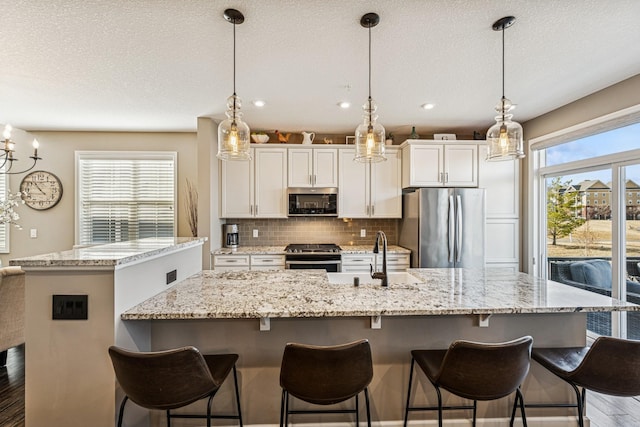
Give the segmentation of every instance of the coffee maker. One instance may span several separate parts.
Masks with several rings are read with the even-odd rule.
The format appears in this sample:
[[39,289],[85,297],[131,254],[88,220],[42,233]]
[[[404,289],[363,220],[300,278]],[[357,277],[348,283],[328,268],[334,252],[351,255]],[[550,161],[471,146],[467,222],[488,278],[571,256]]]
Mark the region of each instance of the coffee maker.
[[237,224],[226,224],[224,227],[224,237],[225,247],[234,250],[238,249],[239,239],[239,232]]

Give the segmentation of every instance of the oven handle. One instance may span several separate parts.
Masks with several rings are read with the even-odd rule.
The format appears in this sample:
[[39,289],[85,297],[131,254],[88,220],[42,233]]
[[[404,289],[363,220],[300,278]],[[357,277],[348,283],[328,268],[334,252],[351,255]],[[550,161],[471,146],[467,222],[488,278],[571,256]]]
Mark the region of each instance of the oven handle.
[[305,260],[301,260],[299,261],[286,261],[285,264],[288,268],[289,265],[308,264],[341,264],[341,260],[329,260],[321,261]]

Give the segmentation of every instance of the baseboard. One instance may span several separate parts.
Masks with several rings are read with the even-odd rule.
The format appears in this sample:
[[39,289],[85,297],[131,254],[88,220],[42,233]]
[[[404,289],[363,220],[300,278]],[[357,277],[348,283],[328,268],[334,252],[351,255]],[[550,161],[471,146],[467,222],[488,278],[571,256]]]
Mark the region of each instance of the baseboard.
[[[567,416],[565,417],[527,417],[527,425],[530,427],[575,427],[577,423],[576,417]],[[509,427],[510,418],[506,418],[490,419],[478,419],[476,423],[476,427]],[[452,419],[450,420],[444,420],[443,425],[449,427],[472,427],[471,420],[463,419]],[[438,424],[437,420],[420,420],[413,421],[409,420],[408,427],[436,427]],[[372,427],[403,427],[403,421],[384,421],[380,422],[372,421]],[[321,427],[352,427],[354,423],[344,422],[336,422],[332,423],[323,423]],[[289,423],[290,427],[317,427],[317,424],[309,423]],[[279,427],[279,424],[258,424],[244,425],[247,427]],[[522,422],[517,416],[513,426],[522,427]],[[589,419],[585,417],[584,422],[585,427],[590,427],[590,423]],[[361,421],[359,426],[366,426],[366,421]]]

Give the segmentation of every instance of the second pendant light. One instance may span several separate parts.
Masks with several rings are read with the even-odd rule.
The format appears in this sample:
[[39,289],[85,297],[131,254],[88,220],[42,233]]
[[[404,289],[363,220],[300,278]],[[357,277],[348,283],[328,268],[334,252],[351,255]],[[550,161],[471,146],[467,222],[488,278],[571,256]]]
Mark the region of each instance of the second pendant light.
[[386,160],[385,153],[385,130],[383,126],[376,122],[377,118],[376,112],[377,106],[371,95],[371,28],[378,24],[380,19],[378,14],[374,13],[367,13],[361,18],[360,23],[363,27],[368,28],[369,34],[369,62],[368,66],[369,94],[367,101],[363,106],[364,114],[364,122],[357,127],[355,131],[355,145],[356,151],[354,160],[359,162],[366,163],[378,162]]

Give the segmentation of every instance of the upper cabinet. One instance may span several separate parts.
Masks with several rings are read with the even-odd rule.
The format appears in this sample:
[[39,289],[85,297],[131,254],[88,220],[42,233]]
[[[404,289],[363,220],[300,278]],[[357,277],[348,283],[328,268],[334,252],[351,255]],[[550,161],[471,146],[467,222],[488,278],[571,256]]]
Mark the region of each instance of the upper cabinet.
[[249,218],[253,217],[266,218],[287,218],[286,194],[287,186],[287,149],[283,148],[252,148],[252,161],[220,161],[220,202],[220,218]]
[[411,140],[401,144],[403,165],[402,178],[402,188],[417,187],[478,187],[478,147],[477,142],[450,141],[445,143],[441,141],[423,140]]
[[386,161],[370,164],[354,162],[355,149],[339,149],[339,175],[338,212],[339,217],[356,218],[401,218],[402,214],[401,169],[401,158],[399,150],[392,148],[386,148]]
[[290,148],[288,156],[288,183],[289,187],[338,187],[338,172],[337,149],[333,148]]

